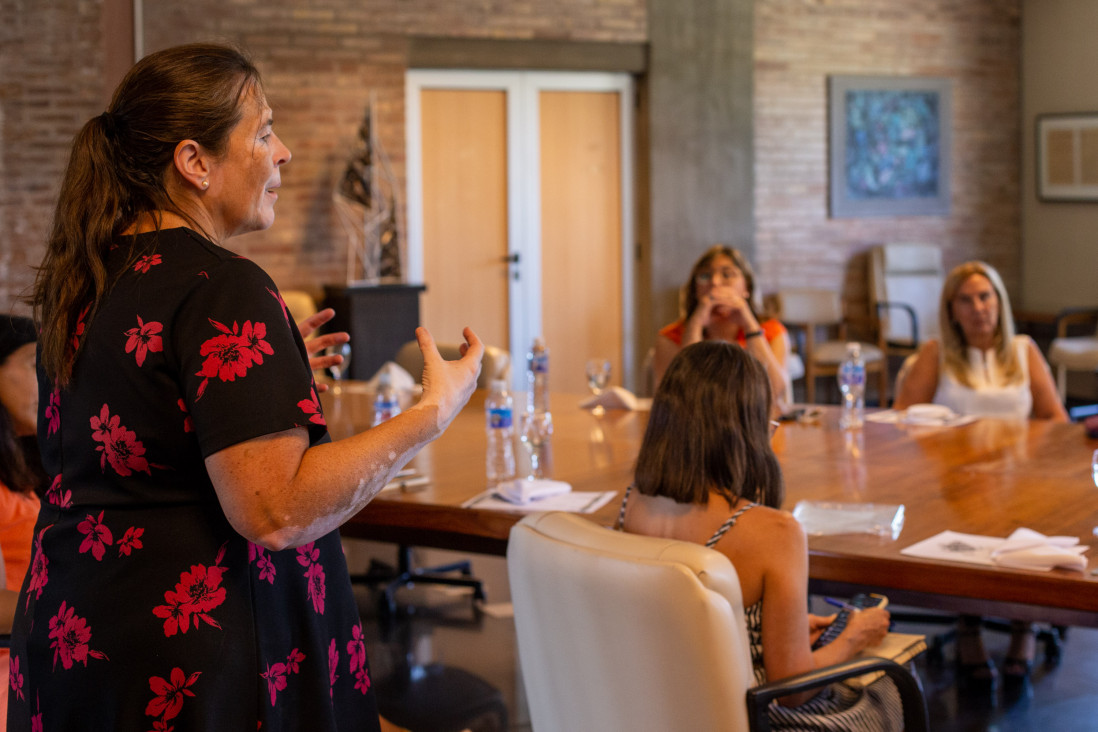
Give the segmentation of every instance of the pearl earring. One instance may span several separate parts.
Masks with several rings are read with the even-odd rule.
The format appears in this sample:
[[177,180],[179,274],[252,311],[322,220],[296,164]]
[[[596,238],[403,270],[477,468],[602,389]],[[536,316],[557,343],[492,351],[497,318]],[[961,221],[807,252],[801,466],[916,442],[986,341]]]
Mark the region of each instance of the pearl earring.
[[201,184],[202,189],[207,189],[209,186],[209,181],[207,180],[203,180]]

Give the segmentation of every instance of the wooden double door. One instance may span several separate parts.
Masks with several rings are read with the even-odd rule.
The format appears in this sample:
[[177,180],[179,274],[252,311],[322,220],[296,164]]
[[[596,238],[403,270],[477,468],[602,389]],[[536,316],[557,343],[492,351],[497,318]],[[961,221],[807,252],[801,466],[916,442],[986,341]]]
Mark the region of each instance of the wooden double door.
[[409,71],[407,83],[408,217],[408,267],[410,279],[427,285],[422,301],[422,321],[440,341],[458,340],[463,326],[470,324],[483,340],[511,351],[515,386],[524,389],[524,356],[534,337],[543,337],[551,351],[551,385],[554,390],[585,391],[584,362],[592,356],[611,359],[615,382],[632,387],[636,368],[631,361],[633,329],[632,81],[626,74],[583,73]]

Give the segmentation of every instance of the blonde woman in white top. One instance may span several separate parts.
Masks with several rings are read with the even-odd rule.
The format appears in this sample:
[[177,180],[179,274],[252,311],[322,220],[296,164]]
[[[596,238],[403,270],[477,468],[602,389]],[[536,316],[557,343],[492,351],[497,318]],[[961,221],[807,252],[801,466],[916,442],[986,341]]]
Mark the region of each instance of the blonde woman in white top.
[[[1031,337],[1014,334],[1013,316],[1007,294],[997,270],[984,262],[972,261],[953,268],[943,286],[939,314],[942,339],[925,342],[899,389],[894,408],[904,409],[913,404],[931,402],[944,405],[960,414],[1000,418],[1029,418],[1067,421],[1067,414],[1058,396],[1048,364]],[[963,676],[971,683],[994,690],[995,674],[979,635],[980,617],[963,617],[959,628],[958,659]],[[1008,683],[1021,686],[1027,678],[1036,646],[1032,625],[1015,621],[1012,625],[1012,639],[1002,668]]]

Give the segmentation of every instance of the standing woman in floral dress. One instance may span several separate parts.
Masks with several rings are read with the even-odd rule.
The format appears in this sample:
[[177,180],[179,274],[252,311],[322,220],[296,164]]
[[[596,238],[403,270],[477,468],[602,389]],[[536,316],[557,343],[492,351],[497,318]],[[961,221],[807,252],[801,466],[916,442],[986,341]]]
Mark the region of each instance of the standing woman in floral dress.
[[235,49],[198,44],[164,50],[143,58],[122,81],[105,113],[86,122],[74,142],[32,302],[41,328],[39,356],[39,438],[44,466],[51,479],[35,529],[32,565],[21,591],[13,635],[9,719],[10,730],[377,730],[377,713],[361,629],[337,532],[419,449],[442,433],[473,391],[484,347],[469,328],[463,358],[445,363],[425,329],[417,332],[426,363],[423,398],[416,406],[375,429],[334,443],[328,436],[304,346],[272,281],[258,266],[227,249],[229,237],[270,227],[288,149],[272,130],[272,113],[255,67]]

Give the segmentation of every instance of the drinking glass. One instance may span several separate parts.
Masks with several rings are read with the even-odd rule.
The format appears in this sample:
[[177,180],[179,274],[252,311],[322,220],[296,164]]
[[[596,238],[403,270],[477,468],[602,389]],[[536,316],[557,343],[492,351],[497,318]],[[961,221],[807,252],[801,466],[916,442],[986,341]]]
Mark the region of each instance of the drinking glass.
[[340,345],[330,347],[327,351],[327,355],[340,355],[343,359],[342,363],[330,365],[328,369],[331,376],[336,383],[333,391],[338,394],[341,390],[341,383],[348,373],[351,357],[351,348],[350,343],[345,343]]
[[540,461],[540,452],[542,447],[548,440],[552,432],[552,423],[551,412],[536,412],[526,411],[521,418],[520,440],[529,452],[531,469],[529,479],[544,477]]
[[609,384],[611,373],[611,364],[608,359],[600,358],[591,358],[586,363],[586,370],[587,384],[589,388],[596,397],[602,393]]

